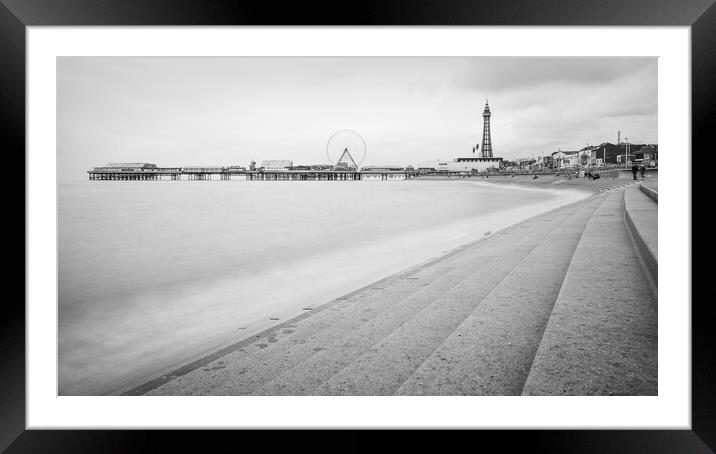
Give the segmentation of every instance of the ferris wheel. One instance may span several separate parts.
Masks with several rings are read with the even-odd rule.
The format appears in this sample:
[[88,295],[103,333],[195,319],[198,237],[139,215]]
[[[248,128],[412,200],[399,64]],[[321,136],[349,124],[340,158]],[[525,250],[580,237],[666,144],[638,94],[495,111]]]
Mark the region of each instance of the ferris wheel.
[[348,129],[342,129],[335,132],[328,140],[326,147],[326,152],[329,163],[337,167],[353,168],[357,170],[366,158],[366,144],[364,139],[356,131]]

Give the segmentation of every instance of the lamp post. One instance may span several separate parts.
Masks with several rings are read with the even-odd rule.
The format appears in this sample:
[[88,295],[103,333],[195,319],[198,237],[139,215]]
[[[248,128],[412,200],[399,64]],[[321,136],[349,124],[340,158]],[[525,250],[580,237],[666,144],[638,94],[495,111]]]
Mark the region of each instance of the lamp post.
[[605,143],[604,145],[603,160],[603,161],[602,165],[606,167],[606,151],[607,147]]

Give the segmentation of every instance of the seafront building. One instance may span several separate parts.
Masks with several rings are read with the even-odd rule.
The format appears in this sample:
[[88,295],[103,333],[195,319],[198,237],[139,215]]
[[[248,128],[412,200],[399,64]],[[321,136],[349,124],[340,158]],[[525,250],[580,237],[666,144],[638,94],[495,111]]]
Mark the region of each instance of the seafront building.
[[482,172],[492,170],[498,170],[502,165],[503,158],[495,158],[491,157],[487,158],[483,157],[465,157],[461,158],[456,158],[452,161],[442,161],[438,162],[437,171],[442,172]]
[[548,155],[536,158],[520,158],[503,162],[503,168],[507,171],[559,171],[571,169],[590,168],[608,168],[630,166],[635,163],[653,169],[658,168],[658,144],[638,144],[626,142],[615,144],[605,142],[595,146],[587,146],[579,150],[566,151],[560,149]]
[[442,172],[482,172],[494,170],[499,170],[502,166],[503,158],[493,156],[490,127],[491,112],[487,99],[483,112],[483,128],[482,143],[481,150],[479,146],[473,147],[473,155],[478,151],[480,156],[464,157],[454,158],[451,162],[443,161],[438,162],[437,171]]
[[552,153],[552,160],[554,167],[560,169],[564,168],[577,166],[580,162],[579,151],[565,151],[559,150],[556,152]]

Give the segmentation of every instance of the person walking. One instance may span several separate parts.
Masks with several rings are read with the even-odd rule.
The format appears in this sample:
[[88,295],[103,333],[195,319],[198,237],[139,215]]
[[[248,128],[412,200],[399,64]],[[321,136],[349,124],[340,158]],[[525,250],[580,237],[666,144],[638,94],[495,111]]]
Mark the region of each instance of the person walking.
[[639,168],[640,175],[642,180],[644,180],[645,173],[646,169],[646,167],[642,164]]
[[637,175],[638,167],[635,162],[631,168],[631,169],[633,176],[633,180],[635,180],[637,179]]

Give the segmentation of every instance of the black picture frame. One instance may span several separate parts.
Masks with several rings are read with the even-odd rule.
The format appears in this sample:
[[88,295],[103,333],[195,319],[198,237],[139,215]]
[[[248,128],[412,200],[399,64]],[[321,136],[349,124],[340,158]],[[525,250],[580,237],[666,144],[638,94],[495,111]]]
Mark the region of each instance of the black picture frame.
[[[165,0],[151,1],[125,0],[0,0],[0,117],[5,131],[3,143],[6,158],[25,156],[25,33],[28,26],[301,25],[420,25],[453,26],[475,25],[626,26],[692,26],[692,149],[706,151],[713,148],[708,139],[716,103],[716,7],[712,0],[619,0],[593,1],[523,0],[457,1],[421,0],[370,0],[344,6],[335,2],[300,2]],[[165,451],[169,443],[209,452],[247,449],[254,439],[271,445],[271,451],[308,443],[333,450],[364,451],[376,449],[376,444],[366,431],[333,431],[334,443],[316,442],[317,434],[293,433],[287,436],[207,431],[190,433],[178,431],[133,431],[109,430],[95,431],[25,430],[25,311],[20,299],[6,297],[2,306],[0,341],[2,364],[0,371],[0,449],[9,452],[108,452]],[[637,430],[463,431],[452,436],[451,444],[461,442],[476,449],[489,446],[487,441],[498,441],[502,450],[524,445],[537,452],[712,452],[716,449],[716,392],[716,358],[713,338],[710,334],[709,299],[692,299],[692,430]],[[428,438],[425,432],[411,431],[408,435],[392,441],[403,451],[410,445],[446,449],[444,442]],[[6,281],[19,286],[19,268],[14,261]],[[7,220],[24,235],[27,224]],[[391,444],[383,443],[378,448],[391,448]]]

